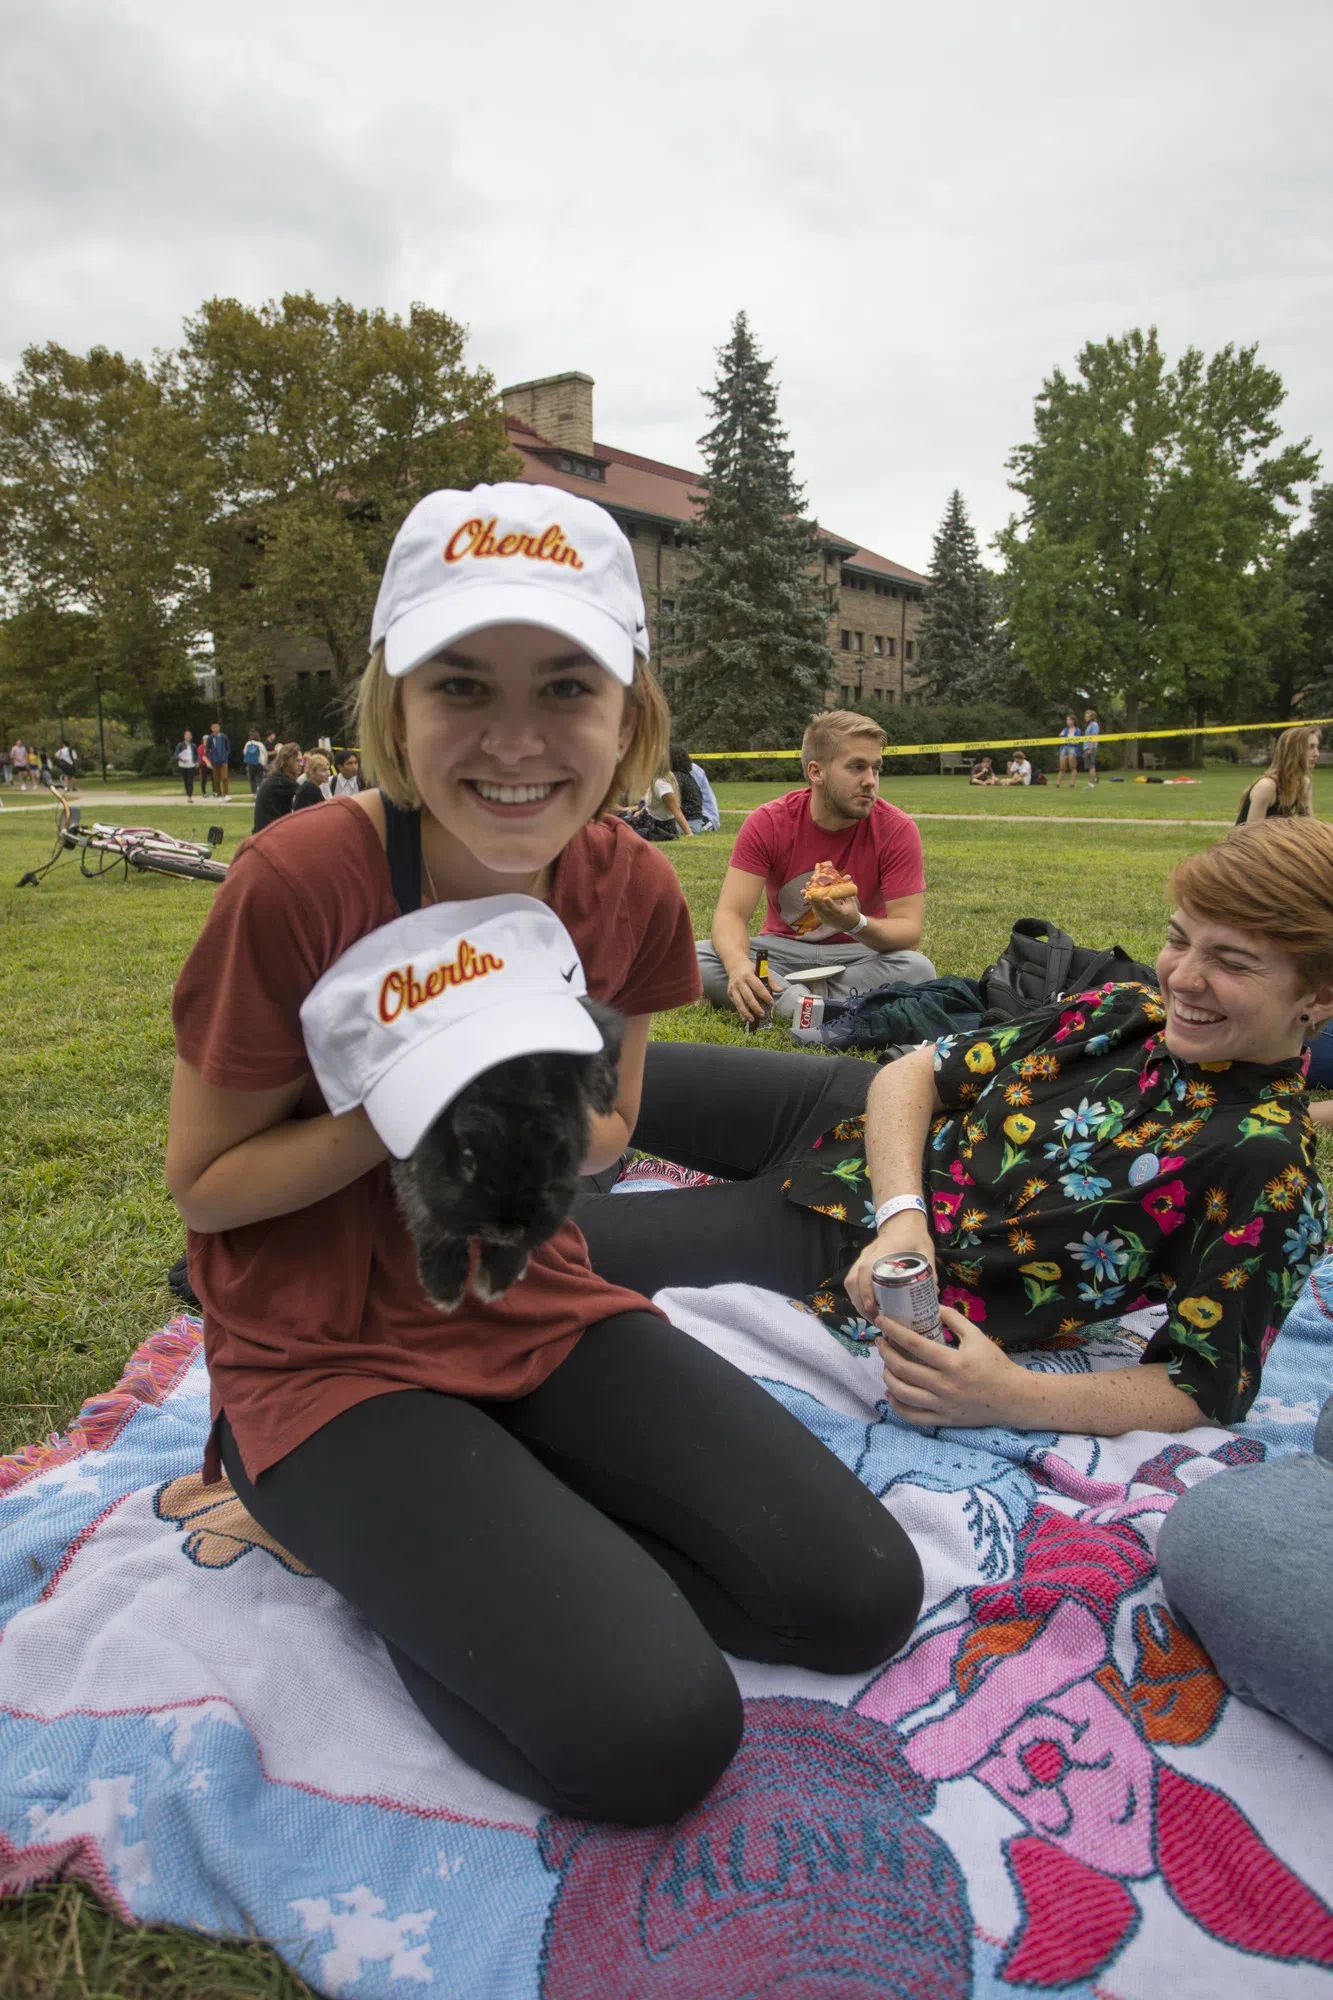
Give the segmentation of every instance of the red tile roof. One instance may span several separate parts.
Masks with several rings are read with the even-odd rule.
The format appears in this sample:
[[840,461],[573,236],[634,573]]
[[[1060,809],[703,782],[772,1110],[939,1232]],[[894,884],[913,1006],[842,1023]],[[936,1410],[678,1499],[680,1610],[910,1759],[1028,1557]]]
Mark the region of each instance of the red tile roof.
[[[694,496],[704,485],[701,474],[595,442],[591,456],[605,464],[605,480],[593,480],[565,471],[544,454],[566,449],[553,445],[520,420],[510,415],[506,420],[510,444],[524,460],[523,479],[578,494],[611,508],[666,521],[690,522],[695,516]],[[820,527],[819,534],[839,551],[844,565],[920,586],[928,585],[928,578]]]

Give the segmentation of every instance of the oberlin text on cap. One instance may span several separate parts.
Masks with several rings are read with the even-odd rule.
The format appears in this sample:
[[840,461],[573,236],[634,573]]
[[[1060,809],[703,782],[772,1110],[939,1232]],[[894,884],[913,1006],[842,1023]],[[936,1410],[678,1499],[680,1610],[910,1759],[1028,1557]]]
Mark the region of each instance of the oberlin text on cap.
[[412,964],[393,970],[387,974],[381,986],[378,1005],[379,1019],[386,1025],[392,1024],[404,1010],[413,1011],[437,997],[448,988],[461,985],[503,969],[506,961],[488,952],[477,953],[468,940],[462,939],[455,958],[438,966],[429,973],[423,984],[417,981]]
[[538,538],[529,533],[510,533],[496,539],[497,516],[486,522],[474,518],[466,521],[453,534],[444,548],[444,561],[452,565],[471,555],[476,558],[525,556],[532,559],[583,570],[583,560],[573,545],[567,542],[559,524],[550,524]]

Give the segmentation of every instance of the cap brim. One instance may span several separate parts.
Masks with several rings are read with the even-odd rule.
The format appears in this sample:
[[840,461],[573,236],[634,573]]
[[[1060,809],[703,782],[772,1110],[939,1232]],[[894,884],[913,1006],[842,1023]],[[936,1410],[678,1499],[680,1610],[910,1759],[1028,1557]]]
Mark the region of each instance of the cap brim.
[[435,1119],[471,1081],[495,1065],[520,1055],[544,1052],[595,1054],[604,1046],[602,1036],[591,1016],[573,994],[546,990],[487,1005],[486,1009],[456,1022],[410,1047],[364,1098],[364,1110],[392,1156],[402,1159],[410,1155]]
[[[546,629],[567,638],[627,687],[634,681],[635,642],[622,624],[599,607],[553,585],[484,583],[470,586],[454,585],[404,614],[390,626],[385,638],[385,667],[390,677],[402,677],[467,635],[495,625],[518,624]],[[645,632],[642,650],[648,652]]]

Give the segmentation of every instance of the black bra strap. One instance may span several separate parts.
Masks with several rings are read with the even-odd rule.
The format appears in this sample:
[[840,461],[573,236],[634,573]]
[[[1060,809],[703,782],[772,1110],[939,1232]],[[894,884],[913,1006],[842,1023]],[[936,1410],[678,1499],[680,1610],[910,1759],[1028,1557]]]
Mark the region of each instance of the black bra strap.
[[398,809],[381,790],[386,829],[386,854],[394,896],[403,915],[420,909],[422,879],[420,811]]

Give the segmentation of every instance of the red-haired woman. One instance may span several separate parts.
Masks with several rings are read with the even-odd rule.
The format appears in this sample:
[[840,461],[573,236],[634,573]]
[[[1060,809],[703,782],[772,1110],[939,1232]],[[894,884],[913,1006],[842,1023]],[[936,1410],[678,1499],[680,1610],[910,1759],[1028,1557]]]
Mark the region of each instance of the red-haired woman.
[[[596,1265],[610,1276],[636,1269],[644,1287],[746,1280],[805,1297],[835,1333],[865,1339],[878,1326],[889,1404],[902,1419],[926,1425],[991,1425],[1104,1434],[1240,1421],[1257,1393],[1264,1354],[1323,1248],[1328,1222],[1305,1091],[1301,1048],[1333,1014],[1333,826],[1277,819],[1244,829],[1175,868],[1167,939],[1156,965],[1162,990],[1119,984],[1074,997],[996,1029],[923,1047],[878,1072],[863,1064],[657,1043],[650,1053],[636,1143],[733,1179],[731,1185],[632,1201],[592,1197],[578,1213]],[[1156,1303],[1168,1311],[1137,1367],[1063,1375],[1031,1373],[1008,1355]],[[891,1252],[918,1252],[937,1269],[944,1320],[959,1343],[947,1348],[875,1314],[870,1266]]]

